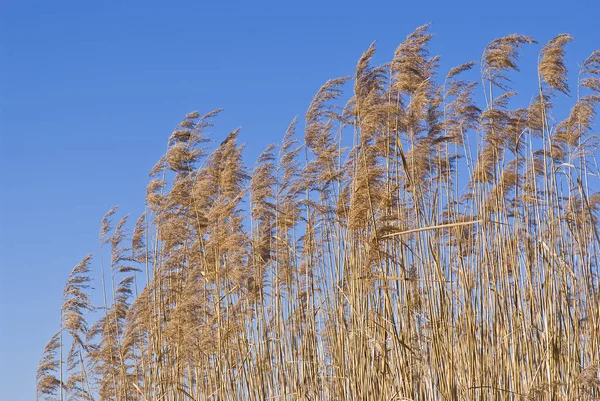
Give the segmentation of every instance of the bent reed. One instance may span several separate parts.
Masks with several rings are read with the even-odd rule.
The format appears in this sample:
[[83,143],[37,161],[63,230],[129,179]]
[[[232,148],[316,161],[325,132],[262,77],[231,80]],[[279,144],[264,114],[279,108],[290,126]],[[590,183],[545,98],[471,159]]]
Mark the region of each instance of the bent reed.
[[[91,254],[72,270],[64,290],[59,330],[44,349],[37,373],[37,397],[46,400],[182,401],[223,400],[600,400],[600,208],[598,146],[593,124],[600,100],[600,50],[581,63],[575,90],[568,88],[565,48],[572,36],[561,34],[542,47],[538,61],[538,90],[526,107],[513,107],[521,99],[511,87],[520,52],[536,43],[531,37],[514,34],[492,41],[484,50],[480,62],[481,84],[464,79],[477,63],[463,63],[438,79],[438,57],[429,57],[428,46],[433,35],[422,25],[399,45],[389,63],[373,67],[374,43],[359,59],[354,76],[330,80],[319,90],[306,113],[303,141],[296,136],[297,120],[292,121],[280,143],[268,146],[250,171],[243,163],[238,129],[212,149],[208,135],[219,109],[206,115],[189,113],[169,137],[167,152],[150,171],[145,213],[133,224],[114,207],[102,220],[98,257],[103,305],[93,307],[89,293]],[[349,102],[341,102],[343,87],[354,86]],[[558,111],[553,104],[573,101],[571,110]],[[481,91],[482,105],[475,104],[476,90]]]

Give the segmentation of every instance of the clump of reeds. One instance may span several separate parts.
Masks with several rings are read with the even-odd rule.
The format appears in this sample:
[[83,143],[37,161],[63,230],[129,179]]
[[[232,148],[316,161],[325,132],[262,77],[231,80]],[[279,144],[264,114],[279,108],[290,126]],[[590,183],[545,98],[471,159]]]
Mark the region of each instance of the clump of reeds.
[[[438,58],[429,56],[428,45],[433,36],[424,25],[405,38],[386,65],[373,66],[374,44],[360,57],[353,79],[353,95],[346,105],[338,101],[350,77],[330,80],[318,92],[307,111],[303,139],[296,136],[297,120],[292,121],[280,144],[268,145],[251,171],[243,165],[239,130],[232,131],[217,147],[210,148],[209,131],[218,112],[188,114],[169,137],[167,151],[150,172],[145,211],[130,231],[127,214],[114,225],[115,207],[102,219],[99,257],[102,280],[103,305],[93,308],[88,295],[91,257],[86,257],[72,272],[65,286],[59,331],[45,347],[36,378],[39,399],[120,400],[430,400],[581,400],[600,399],[600,200],[597,158],[598,143],[593,124],[600,100],[600,52],[596,51],[580,66],[573,108],[561,122],[555,119],[564,113],[553,109],[558,97],[569,92],[565,47],[573,38],[563,33],[542,46],[538,66],[539,91],[528,106],[522,107],[507,75],[517,71],[521,49],[536,42],[530,37],[514,34],[493,41],[484,49],[481,64],[484,105],[474,103],[477,83],[466,80],[474,61],[455,67],[438,79]],[[345,134],[353,137],[352,146],[346,147]],[[98,321],[88,326],[89,311]]]

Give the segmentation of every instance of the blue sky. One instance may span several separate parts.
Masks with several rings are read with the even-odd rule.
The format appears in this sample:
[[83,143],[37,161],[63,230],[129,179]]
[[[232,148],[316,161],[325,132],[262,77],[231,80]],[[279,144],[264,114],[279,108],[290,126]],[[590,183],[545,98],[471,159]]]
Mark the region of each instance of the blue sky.
[[[0,387],[3,400],[23,401],[35,398],[35,371],[42,349],[57,328],[62,287],[72,267],[88,253],[97,251],[99,220],[113,204],[137,216],[143,209],[147,173],[163,151],[172,128],[190,111],[207,112],[216,108],[225,108],[213,131],[216,141],[241,125],[240,140],[246,144],[246,159],[250,165],[265,146],[279,140],[293,116],[303,114],[315,92],[327,79],[352,74],[356,61],[373,40],[377,40],[377,62],[389,61],[396,46],[416,27],[430,21],[435,36],[430,53],[442,55],[442,71],[466,61],[478,60],[485,45],[494,38],[516,32],[530,35],[542,43],[562,32],[572,33],[576,41],[568,46],[568,61],[572,69],[600,45],[600,2],[593,0],[569,1],[487,1],[367,2],[335,1],[261,2],[141,1],[55,1],[1,0],[0,5],[0,201]],[[518,88],[536,88],[535,61],[541,45],[526,51]]]

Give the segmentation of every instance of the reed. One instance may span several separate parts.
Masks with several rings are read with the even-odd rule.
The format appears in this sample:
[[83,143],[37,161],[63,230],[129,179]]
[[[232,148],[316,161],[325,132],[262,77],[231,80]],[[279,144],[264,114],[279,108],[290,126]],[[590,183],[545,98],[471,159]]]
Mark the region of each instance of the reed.
[[[127,214],[114,225],[115,207],[102,219],[99,254],[104,305],[91,306],[89,291],[91,255],[74,268],[65,286],[59,331],[45,347],[37,375],[37,399],[182,401],[219,400],[600,400],[600,205],[597,132],[593,124],[600,100],[600,51],[596,51],[580,65],[572,111],[555,110],[554,103],[569,93],[565,47],[573,38],[563,33],[542,46],[538,61],[538,90],[527,107],[515,107],[521,98],[511,86],[521,50],[536,43],[532,38],[514,34],[492,41],[481,56],[481,84],[466,80],[476,62],[454,67],[439,79],[438,57],[429,56],[430,28],[422,25],[399,45],[389,63],[373,67],[374,43],[359,59],[354,76],[330,80],[320,89],[306,111],[304,136],[297,136],[297,119],[290,124],[280,144],[269,145],[251,170],[243,164],[239,130],[234,130],[217,147],[210,146],[209,134],[219,110],[203,115],[190,112],[169,137],[166,153],[151,170],[145,212],[130,230]],[[339,101],[352,81],[350,102]],[[476,90],[483,92],[484,104],[474,103]],[[110,263],[101,260],[110,247]],[[87,317],[99,317],[88,328]]]

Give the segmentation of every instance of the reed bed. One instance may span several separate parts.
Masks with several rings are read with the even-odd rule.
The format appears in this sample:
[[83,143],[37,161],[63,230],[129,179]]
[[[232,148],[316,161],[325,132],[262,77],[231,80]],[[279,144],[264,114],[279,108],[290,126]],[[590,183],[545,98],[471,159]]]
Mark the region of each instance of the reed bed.
[[[374,44],[359,59],[354,76],[330,80],[321,87],[306,111],[303,135],[297,135],[297,120],[292,121],[280,143],[268,146],[251,170],[244,165],[238,130],[232,132],[216,147],[208,137],[219,110],[207,114],[189,113],[169,137],[167,150],[150,172],[145,213],[134,223],[113,207],[101,221],[100,250],[94,258],[103,280],[96,284],[104,303],[92,306],[90,291],[92,255],[74,267],[64,289],[59,330],[44,349],[37,376],[37,399],[134,401],[279,400],[600,400],[600,251],[598,141],[593,124],[600,100],[600,50],[580,63],[576,88],[569,90],[564,49],[573,38],[563,33],[541,47],[538,64],[538,90],[526,107],[514,107],[522,98],[511,87],[522,48],[535,46],[533,38],[515,34],[496,39],[484,49],[480,62],[465,63],[439,76],[438,58],[429,56],[428,48],[432,35],[424,25],[409,35],[397,48],[390,63],[373,66]],[[482,82],[463,79],[478,63]],[[571,110],[555,110],[553,103],[573,102]]]

